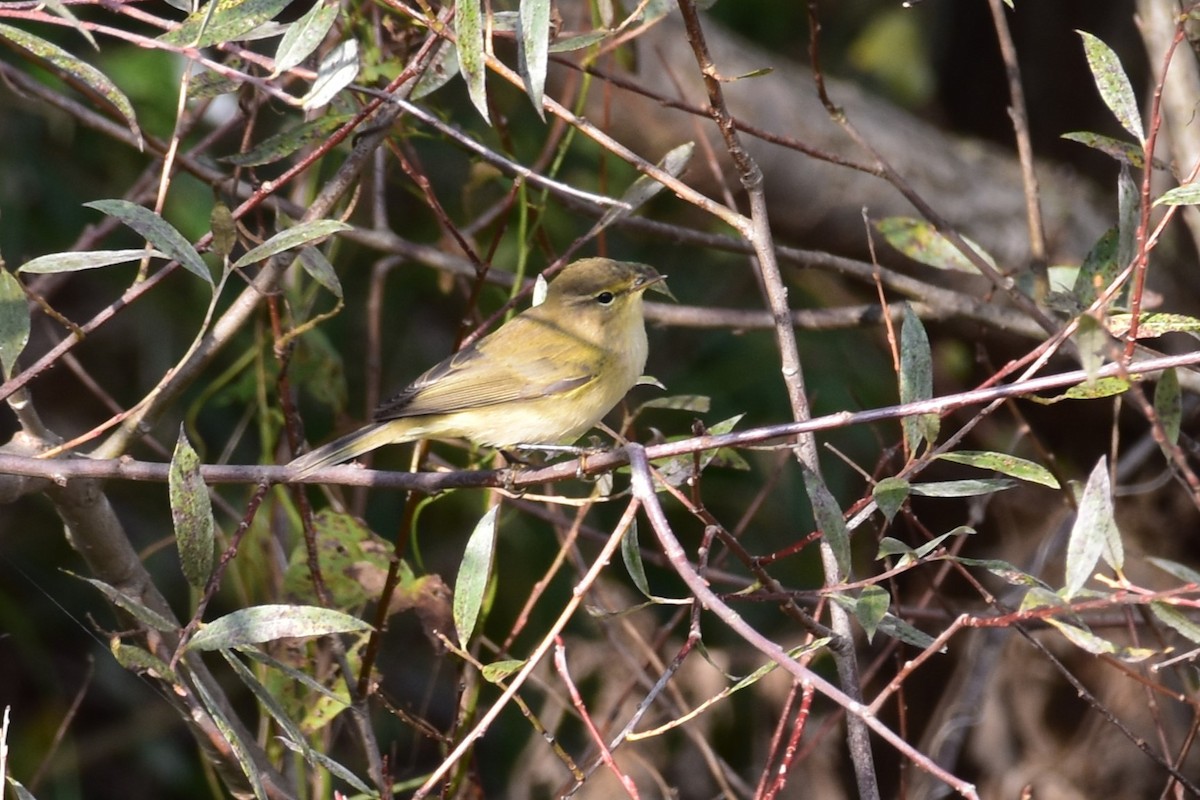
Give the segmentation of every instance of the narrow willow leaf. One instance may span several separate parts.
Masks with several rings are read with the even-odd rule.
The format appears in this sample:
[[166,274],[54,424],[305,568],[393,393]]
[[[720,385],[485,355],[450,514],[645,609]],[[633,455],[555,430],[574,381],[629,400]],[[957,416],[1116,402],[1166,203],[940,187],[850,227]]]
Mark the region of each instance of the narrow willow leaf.
[[1193,584],[1200,585],[1200,572],[1188,566],[1169,560],[1156,557],[1147,557],[1147,561],[1155,566],[1187,584]]
[[1139,107],[1130,82],[1115,52],[1100,39],[1085,31],[1077,31],[1082,38],[1086,57],[1097,87],[1105,103],[1125,129],[1129,132],[1141,143],[1145,142]]
[[905,556],[910,556],[915,555],[915,550],[907,544],[899,540],[892,537],[884,537],[880,542],[876,557],[877,560],[896,555]]
[[216,201],[210,214],[210,228],[212,235],[212,249],[223,261],[228,258],[237,242],[237,236],[236,223],[228,206],[219,200]]
[[85,28],[79,20],[61,0],[43,0],[43,4],[53,13],[65,20],[91,45],[94,50],[99,51],[99,46],[90,31]]
[[1089,306],[1098,297],[1099,293],[1113,281],[1120,269],[1117,262],[1118,241],[1119,235],[1117,227],[1107,230],[1093,246],[1085,258],[1076,276],[1071,294],[1076,298],[1080,310]]
[[292,0],[212,0],[190,15],[179,27],[160,36],[160,41],[180,47],[195,47],[200,48],[240,39],[264,23],[268,22],[288,5]]
[[[901,405],[931,399],[933,392],[933,377],[932,354],[927,333],[917,314],[906,304],[901,333],[900,354],[899,398]],[[902,424],[909,452],[915,453],[923,441],[928,441],[930,445],[935,443],[941,420],[936,414],[921,414],[903,417]]]
[[0,24],[0,39],[14,44],[46,62],[67,75],[85,85],[107,101],[121,116],[136,139],[139,150],[144,148],[144,140],[136,119],[134,108],[129,100],[105,74],[56,45],[17,28]]
[[[276,697],[230,649],[223,649],[219,652],[243,684],[247,687],[279,725],[285,737],[303,743],[305,738],[300,729]],[[307,744],[302,744],[305,750],[309,749]]]
[[1083,628],[1066,623],[1053,617],[1047,617],[1046,622],[1056,628],[1071,642],[1086,651],[1095,655],[1111,655],[1116,653],[1117,647],[1111,642],[1102,638]]
[[[193,73],[193,77],[187,88],[189,98],[195,100],[205,100],[236,92],[242,84],[242,80],[220,73],[208,68],[203,68]],[[230,56],[224,60],[223,64],[231,70],[240,71],[244,69],[245,63],[242,59]]]
[[110,642],[110,651],[120,666],[127,670],[141,674],[148,674],[170,683],[176,682],[178,678],[174,670],[170,668],[169,664],[142,647],[124,644],[117,637],[113,637]]
[[[665,188],[659,181],[647,175],[641,175],[633,182],[621,198],[623,205],[609,207],[594,228],[593,232],[604,229],[617,220],[625,217],[634,212]],[[694,149],[694,143],[688,142],[669,151],[657,164],[660,169],[674,177],[678,177],[690,162]]]
[[190,585],[198,589],[204,588],[211,573],[214,559],[214,531],[215,525],[209,493],[200,473],[200,459],[188,441],[181,425],[169,472],[169,495],[176,539],[184,575]]
[[226,714],[225,705],[212,696],[204,680],[194,681],[194,688],[207,712],[228,744],[240,766],[250,783],[256,800],[267,800],[267,795],[261,781],[259,770],[247,752],[245,744],[234,728]]
[[[906,621],[888,613],[880,621],[877,627],[878,632],[902,642],[924,650],[932,646],[936,640],[928,634],[918,629]],[[944,644],[937,652],[945,653],[947,649]]]
[[898,477],[891,477],[880,480],[872,489],[872,495],[877,505],[887,520],[891,522],[897,512],[908,498],[910,493],[910,485],[906,479]]
[[957,536],[973,535],[977,532],[972,527],[963,525],[955,528],[948,532],[935,537],[916,549],[913,554],[918,559],[923,558],[938,549],[947,539]]
[[272,236],[266,242],[251,249],[234,263],[234,268],[240,268],[266,259],[281,252],[313,243],[338,232],[349,230],[352,226],[337,220],[325,219],[302,223]]
[[114,604],[127,612],[140,622],[155,630],[163,632],[177,631],[179,626],[176,622],[149,608],[139,601],[110,585],[101,581],[76,575],[68,571],[68,574],[82,579],[100,591]]
[[[1185,333],[1195,335],[1200,334],[1200,319],[1183,314],[1165,313],[1142,313],[1138,328],[1138,338],[1155,338],[1170,333]],[[1121,313],[1112,315],[1107,321],[1107,330],[1113,335],[1119,337],[1129,334],[1133,314]]]
[[[1100,378],[1090,385],[1086,383],[1077,385],[1062,394],[1051,397],[1030,396],[1026,399],[1042,405],[1050,405],[1065,400],[1094,400],[1121,394],[1129,390],[1132,381],[1119,377]],[[1131,375],[1132,380],[1140,380],[1141,375]]]
[[915,483],[911,484],[911,493],[917,495],[931,497],[948,498],[978,496],[990,494],[1010,489],[1019,484],[1014,480],[1003,478],[997,479],[976,479]]
[[1145,163],[1145,150],[1140,144],[1133,144],[1092,132],[1078,131],[1061,134],[1061,138],[1079,143],[1103,153],[1120,162],[1127,164],[1135,169],[1142,169]]
[[1189,183],[1174,188],[1164,193],[1153,201],[1153,205],[1168,205],[1172,206],[1200,204],[1200,184],[1194,183]]
[[51,254],[33,259],[22,265],[17,271],[24,273],[43,274],[80,271],[136,261],[146,257],[165,259],[170,257],[158,250],[137,249],[90,251],[77,251]]
[[526,91],[540,117],[545,120],[543,104],[544,90],[548,61],[548,51],[551,25],[550,0],[521,0],[517,41],[519,72],[525,85]]
[[1119,533],[1115,519],[1106,458],[1101,458],[1092,471],[1079,501],[1079,509],[1068,540],[1064,594],[1067,601],[1076,596],[1089,579],[1102,555],[1109,552],[1115,569],[1121,569],[1123,559]]
[[850,568],[850,542],[842,511],[821,477],[807,468],[802,468],[804,483],[812,508],[817,527],[832,551],[839,569],[839,580],[848,577]]
[[1014,565],[1006,561],[993,559],[975,559],[956,556],[948,559],[967,566],[978,567],[985,569],[1013,586],[1036,587],[1047,591],[1051,591],[1049,586],[1039,579],[1021,570]]
[[327,54],[318,67],[318,75],[310,90],[301,101],[301,106],[307,111],[322,108],[330,103],[338,93],[356,78],[361,68],[359,57],[359,47],[356,39],[347,39]]
[[863,628],[869,643],[873,640],[876,631],[886,615],[891,601],[890,594],[880,586],[872,585],[864,588],[857,600],[854,611],[856,617]]
[[995,471],[1021,480],[1034,483],[1056,489],[1060,488],[1058,481],[1051,472],[1037,463],[1003,453],[984,451],[958,451],[937,455],[938,459],[966,465],[982,469]]
[[476,525],[468,541],[455,583],[453,602],[453,615],[458,641],[465,647],[473,634],[485,599],[492,571],[497,531],[497,523],[500,506],[496,504],[486,512]]
[[621,553],[623,561],[635,585],[642,594],[648,598],[652,598],[641,556],[636,520],[624,534],[621,543]]
[[[912,259],[935,268],[978,273],[978,268],[930,223],[924,220],[906,217],[889,217],[876,222],[874,226],[885,238],[892,247]],[[995,267],[995,261],[983,248],[966,237],[962,237],[969,247],[988,264]]]
[[329,114],[285,130],[264,140],[246,152],[224,157],[220,161],[240,166],[258,166],[277,162],[310,145],[323,141],[349,119],[350,115],[339,115]]
[[1192,642],[1200,644],[1200,624],[1171,605],[1160,601],[1152,601],[1150,605],[1152,613],[1161,621]]
[[1182,401],[1178,377],[1175,368],[1171,368],[1161,373],[1156,388],[1154,396],[1154,405],[1155,413],[1162,427],[1167,444],[1172,446],[1178,443],[1181,428],[1182,412]]
[[557,39],[549,45],[549,52],[556,53],[572,52],[590,47],[608,38],[611,34],[606,31],[593,31],[581,34]]
[[432,93],[443,86],[460,73],[456,43],[447,40],[440,44],[433,58],[418,80],[412,91],[412,100],[417,101]]
[[188,649],[209,651],[249,644],[259,644],[284,638],[301,638],[368,630],[372,627],[356,617],[335,610],[312,606],[276,604],[249,607],[231,613],[203,625],[188,643]]
[[0,266],[0,367],[6,380],[11,378],[16,361],[28,342],[31,328],[30,316],[24,291],[18,279]]
[[482,0],[461,0],[455,6],[455,31],[460,69],[466,82],[470,99],[485,121],[490,124],[486,93],[486,63],[484,35],[482,16]]
[[301,247],[298,257],[298,260],[305,272],[319,284],[340,299],[343,295],[341,284],[331,263],[319,249],[309,246]]
[[210,271],[186,237],[159,215],[151,210],[125,200],[113,199],[88,202],[83,205],[118,219],[143,237],[153,246],[181,264],[186,269],[212,285],[213,281]]
[[[1137,247],[1137,237],[1140,224],[1141,193],[1139,184],[1134,180],[1128,166],[1121,164],[1118,175],[1118,237],[1117,260],[1119,269],[1123,269],[1132,263]],[[1128,307],[1130,285],[1128,281],[1112,302],[1110,306],[1121,307]]]
[[280,737],[278,741],[293,751],[299,753],[314,766],[321,768],[353,787],[363,797],[373,798],[379,796],[377,792],[367,785],[354,773],[346,767],[318,750],[285,737]]
[[340,9],[340,4],[335,2],[327,3],[323,0],[319,0],[299,19],[289,25],[275,53],[275,67],[270,77],[276,77],[282,73],[302,63],[323,41],[336,20]]
[[484,666],[481,673],[485,680],[494,684],[499,682],[514,674],[524,667],[526,662],[522,660],[510,659],[490,663]]
[[1094,317],[1086,314],[1079,317],[1076,330],[1072,337],[1079,352],[1080,363],[1086,375],[1086,383],[1091,384],[1095,382],[1098,371],[1103,367],[1107,360],[1112,338]]
[[673,395],[671,396],[651,399],[638,406],[637,413],[649,409],[659,409],[678,410],[701,414],[707,413],[711,407],[711,398],[704,395]]

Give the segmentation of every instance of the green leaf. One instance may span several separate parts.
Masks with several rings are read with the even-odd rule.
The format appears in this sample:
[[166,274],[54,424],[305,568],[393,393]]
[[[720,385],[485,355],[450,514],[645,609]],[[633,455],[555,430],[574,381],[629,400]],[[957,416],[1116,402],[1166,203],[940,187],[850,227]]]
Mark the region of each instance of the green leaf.
[[1182,411],[1182,402],[1179,381],[1175,367],[1161,372],[1156,388],[1153,401],[1155,413],[1162,427],[1167,445],[1175,446],[1178,442],[1181,429]]
[[371,626],[356,617],[339,611],[314,606],[275,604],[244,608],[202,625],[187,645],[188,649],[207,651],[236,647],[248,644],[259,644],[284,638],[303,638],[370,630]]
[[1179,186],[1167,191],[1153,201],[1153,205],[1168,205],[1172,206],[1185,205],[1195,205],[1200,203],[1200,184],[1190,183]]
[[133,106],[127,97],[105,74],[56,45],[17,28],[0,24],[0,39],[10,42],[50,64],[58,70],[88,87],[108,102],[120,114],[135,137],[139,149],[144,149],[144,140],[137,122]]
[[494,505],[483,516],[477,524],[468,541],[456,580],[453,601],[453,615],[458,641],[465,647],[473,634],[486,594],[492,571],[497,531],[497,522],[500,505]]
[[1079,501],[1079,509],[1069,537],[1066,560],[1064,596],[1068,601],[1079,593],[1092,574],[1102,554],[1114,569],[1120,570],[1123,563],[1123,553],[1114,513],[1106,459],[1101,457],[1092,471]]
[[1139,170],[1143,168],[1145,163],[1145,150],[1140,144],[1133,144],[1092,132],[1078,131],[1061,134],[1061,138],[1079,143],[1103,153],[1118,161]]
[[674,395],[649,400],[639,405],[634,415],[635,417],[643,411],[649,409],[659,409],[678,410],[701,414],[707,413],[711,406],[711,398],[704,395]]
[[212,250],[224,261],[228,258],[237,242],[237,234],[236,223],[228,206],[217,199],[210,214],[210,228],[212,235]]
[[1075,333],[1071,335],[1079,350],[1080,362],[1086,376],[1085,383],[1092,384],[1096,381],[1097,373],[1106,362],[1112,341],[1112,337],[1093,316],[1085,314],[1078,318],[1078,323]]
[[417,101],[432,93],[453,79],[460,71],[457,47],[453,42],[447,40],[441,43],[429,64],[418,80],[412,91],[411,99]]
[[486,58],[484,48],[484,33],[481,8],[482,0],[462,0],[455,5],[455,31],[460,69],[466,82],[470,99],[485,121],[491,124],[487,106],[486,85]]
[[[593,228],[593,233],[607,227],[615,221],[626,217],[642,206],[666,187],[656,179],[648,175],[640,175],[630,186],[622,196],[621,200],[624,206],[613,206],[608,208]],[[694,150],[694,143],[688,142],[672,149],[658,162],[657,166],[672,177],[678,177],[690,163]],[[666,284],[658,284],[660,288]]]
[[640,552],[636,520],[626,532],[621,541],[621,552],[624,563],[635,585],[642,594],[648,598],[652,598]]
[[547,68],[551,21],[550,0],[521,0],[520,5],[517,41],[518,47],[518,69],[524,83],[527,93],[540,117],[545,120],[543,104],[544,90]]
[[1051,592],[1050,587],[1043,581],[1021,570],[1009,562],[995,559],[975,559],[956,556],[949,559],[966,566],[983,568],[1012,585],[1032,588],[1036,587]]
[[597,30],[573,36],[568,36],[556,39],[549,47],[550,53],[557,53],[572,52],[590,47],[606,39],[611,35],[608,31]]
[[43,0],[43,4],[53,13],[69,23],[71,27],[77,31],[92,47],[95,50],[99,51],[99,46],[92,34],[79,20],[61,0]]
[[354,39],[346,39],[324,57],[318,68],[317,77],[309,91],[301,100],[301,107],[307,111],[322,108],[330,103],[338,93],[352,82],[358,75],[361,68],[358,42]]
[[178,623],[149,608],[138,600],[129,595],[102,581],[77,575],[68,571],[67,574],[82,579],[103,593],[113,604],[123,609],[140,622],[153,629],[162,632],[176,631],[179,627]]
[[866,633],[868,644],[872,641],[876,631],[886,615],[891,601],[890,594],[880,586],[872,585],[864,588],[857,600],[854,611],[856,617]]
[[178,262],[186,269],[212,285],[213,279],[209,269],[186,237],[155,212],[125,200],[112,199],[88,202],[83,205],[119,220],[145,238],[151,245]]
[[[935,268],[969,272],[978,274],[979,270],[966,256],[927,221],[906,217],[890,217],[877,221],[874,226],[892,247],[912,259]],[[995,261],[983,248],[966,237],[962,237],[969,247],[988,264],[995,267]]]
[[289,156],[303,148],[326,139],[351,117],[347,115],[328,114],[317,119],[296,125],[266,139],[246,152],[224,157],[220,161],[240,166],[258,166],[273,163]]
[[[332,775],[344,781],[360,793],[359,796],[371,798],[378,797],[378,793],[361,780],[356,774],[346,767],[334,760],[317,749],[309,747],[300,741],[293,741],[284,735],[277,740],[293,751],[300,753],[312,764],[326,770]],[[340,792],[334,795],[339,796]]]
[[170,668],[169,664],[142,647],[124,644],[114,636],[110,644],[110,651],[120,666],[127,670],[138,673],[148,673],[169,683],[175,683],[178,679],[177,673]]
[[884,515],[888,522],[891,522],[897,512],[908,498],[910,493],[910,484],[906,479],[898,477],[889,477],[878,481],[872,489],[872,496],[880,510]]
[[930,540],[916,549],[912,554],[918,559],[923,558],[942,546],[943,542],[951,537],[957,536],[974,535],[976,530],[968,526],[962,525],[955,528]]
[[301,248],[297,259],[304,271],[319,284],[340,300],[343,296],[342,287],[332,264],[319,249],[311,246],[306,246]]
[[1050,471],[1034,462],[1006,454],[987,451],[958,451],[937,455],[938,459],[966,465],[981,469],[995,471],[1011,477],[1056,489],[1060,488],[1058,481]]
[[1178,610],[1175,606],[1159,601],[1152,601],[1150,605],[1152,613],[1161,621],[1192,642],[1200,644],[1200,624]]
[[[1170,333],[1185,333],[1195,335],[1200,334],[1200,319],[1188,315],[1168,313],[1142,313],[1138,328],[1138,339],[1155,338]],[[1121,313],[1111,315],[1107,322],[1107,329],[1113,336],[1122,337],[1129,333],[1133,314]]]
[[911,484],[911,492],[915,495],[944,498],[953,498],[986,495],[1013,488],[1018,484],[1015,480],[1003,478],[999,479],[978,479],[915,483]]
[[806,467],[802,467],[804,484],[811,504],[817,527],[832,551],[837,563],[839,572],[838,579],[844,579],[850,572],[850,542],[842,511],[821,477]]
[[323,0],[319,0],[299,19],[289,25],[275,53],[275,67],[271,75],[272,78],[302,63],[324,40],[337,18],[340,10],[340,4],[335,2],[327,3]]
[[[880,621],[877,627],[878,632],[902,642],[924,650],[932,646],[935,642],[935,638],[916,628],[909,623],[889,613]],[[937,652],[946,653],[946,646],[944,644]]]
[[1148,562],[1187,584],[1195,584],[1200,585],[1200,573],[1188,566],[1172,561],[1156,557],[1146,557]]
[[30,336],[31,322],[25,294],[19,280],[5,269],[0,266],[0,367],[6,380],[10,378],[17,360],[27,344]]
[[1080,309],[1088,307],[1117,275],[1120,269],[1117,262],[1117,254],[1119,238],[1118,228],[1114,227],[1107,230],[1093,246],[1085,258],[1076,276],[1072,290],[1072,294],[1078,302]]
[[[1099,378],[1091,384],[1079,384],[1069,389],[1065,393],[1051,397],[1030,396],[1026,399],[1042,405],[1050,405],[1065,400],[1094,400],[1121,394],[1129,390],[1131,384],[1130,380],[1118,377]],[[1140,380],[1141,375],[1131,375],[1132,380]]]
[[245,744],[227,716],[228,703],[217,700],[210,692],[206,681],[200,680],[194,682],[194,689],[218,730],[227,742],[243,772],[249,781],[256,800],[267,800],[267,795],[261,781],[260,770],[248,753]]
[[1141,143],[1145,142],[1139,107],[1130,82],[1115,52],[1100,39],[1085,31],[1077,31],[1082,38],[1086,57],[1097,87],[1105,103],[1125,129],[1129,132]]
[[341,231],[350,230],[352,226],[337,220],[324,219],[302,223],[276,234],[260,245],[256,246],[246,253],[233,264],[233,268],[240,268],[264,260],[281,252],[313,243]]
[[201,48],[239,39],[273,18],[289,4],[291,0],[212,0],[207,4],[187,17],[179,27],[160,36],[160,41],[180,47],[192,47]]
[[490,683],[496,684],[522,669],[526,663],[524,660],[509,659],[488,664],[483,667],[482,672],[484,679]]
[[200,590],[204,587],[212,571],[214,558],[214,531],[215,525],[209,493],[200,473],[200,459],[188,441],[182,425],[169,469],[169,495],[176,540],[184,575],[190,585]]
[[[906,303],[904,319],[901,332],[900,349],[899,397],[901,405],[931,399],[933,391],[933,377],[932,354],[927,334],[917,314]],[[902,424],[909,452],[916,453],[923,441],[928,441],[931,446],[935,442],[940,426],[940,418],[935,414],[922,414],[903,417]]]

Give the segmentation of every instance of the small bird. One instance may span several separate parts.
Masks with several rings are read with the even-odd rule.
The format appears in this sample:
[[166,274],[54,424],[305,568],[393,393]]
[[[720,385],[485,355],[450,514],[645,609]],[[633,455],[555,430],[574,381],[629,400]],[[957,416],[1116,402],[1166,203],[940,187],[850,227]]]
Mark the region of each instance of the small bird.
[[325,466],[344,462],[381,446],[428,438],[462,438],[482,446],[501,448],[523,445],[572,443],[601,420],[621,400],[642,374],[649,353],[643,315],[643,293],[650,288],[670,296],[662,275],[648,265],[590,257],[569,264],[548,285],[545,300],[427,371],[376,410],[373,423],[297,458],[290,463],[297,477],[304,477]]

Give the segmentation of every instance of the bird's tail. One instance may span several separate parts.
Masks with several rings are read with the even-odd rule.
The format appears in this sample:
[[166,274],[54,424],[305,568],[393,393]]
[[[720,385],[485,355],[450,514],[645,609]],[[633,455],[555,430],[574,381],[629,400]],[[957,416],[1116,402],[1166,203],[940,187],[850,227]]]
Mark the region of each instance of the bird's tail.
[[304,454],[291,461],[288,466],[296,472],[296,477],[303,478],[324,467],[348,461],[380,446],[404,441],[411,437],[398,435],[393,420],[367,426]]

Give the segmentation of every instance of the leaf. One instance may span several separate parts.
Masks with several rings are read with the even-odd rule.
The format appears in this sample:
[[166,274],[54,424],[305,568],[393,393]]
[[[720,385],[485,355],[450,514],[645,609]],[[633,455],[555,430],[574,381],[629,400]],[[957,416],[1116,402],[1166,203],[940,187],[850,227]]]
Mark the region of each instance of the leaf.
[[182,425],[169,469],[169,495],[176,540],[184,575],[190,585],[200,590],[204,587],[212,571],[214,558],[214,531],[215,525],[209,493],[200,473],[200,459],[188,441]]
[[483,516],[476,525],[468,541],[455,583],[453,602],[453,616],[458,640],[464,647],[473,635],[491,577],[495,548],[499,505],[494,505]]
[[319,249],[311,246],[306,246],[301,248],[297,259],[304,271],[318,283],[340,300],[343,296],[342,287],[332,264]]
[[[648,175],[640,175],[630,186],[622,196],[621,200],[623,205],[609,207],[593,228],[593,232],[604,229],[617,220],[625,217],[637,210],[666,187],[656,179]],[[672,149],[656,164],[660,169],[674,177],[678,177],[690,162],[694,149],[694,142],[688,142]]]
[[[317,749],[311,748],[297,741],[293,741],[286,737],[279,737],[278,741],[295,752],[301,753],[311,764],[321,767],[334,776],[346,782],[361,794],[359,796],[371,798],[378,797],[378,793],[366,784],[353,772]],[[334,797],[345,796],[335,792]]]
[[[1195,335],[1200,334],[1200,319],[1183,314],[1163,313],[1142,313],[1138,328],[1138,339],[1155,338],[1171,333],[1185,333]],[[1133,314],[1121,313],[1111,315],[1107,322],[1106,328],[1113,336],[1122,337],[1129,333]]]
[[236,269],[264,260],[279,253],[317,241],[341,231],[350,230],[352,226],[338,220],[324,219],[302,223],[276,234],[260,245],[253,248],[236,261],[232,266]]
[[429,64],[418,80],[412,91],[411,99],[417,101],[432,93],[453,79],[460,71],[457,48],[455,43],[447,40],[441,43]]
[[1200,585],[1200,573],[1188,566],[1172,561],[1156,557],[1147,557],[1147,561],[1155,566],[1187,584],[1195,584]]
[[1135,169],[1143,169],[1145,162],[1145,150],[1140,144],[1133,144],[1092,132],[1078,131],[1061,134],[1060,138],[1082,144],[1105,154],[1121,163],[1125,163]]
[[890,594],[880,586],[871,585],[864,588],[857,600],[854,611],[856,617],[866,633],[868,644],[872,641],[876,630],[887,614],[891,599]]
[[267,795],[261,781],[260,770],[248,753],[245,744],[227,716],[227,703],[220,702],[211,694],[206,681],[194,681],[194,689],[218,730],[224,738],[242,770],[249,781],[256,800],[267,800]]
[[1013,488],[1017,485],[1016,481],[1005,478],[997,479],[978,479],[915,483],[911,484],[911,492],[915,495],[944,498],[953,498],[986,495]]
[[0,24],[0,39],[6,40],[31,53],[87,87],[103,98],[120,114],[135,137],[139,150],[144,150],[144,140],[136,119],[134,108],[128,98],[105,74],[56,45],[17,28]]
[[1051,472],[1037,463],[1006,454],[987,451],[957,451],[936,455],[938,459],[966,465],[981,469],[995,471],[1025,481],[1057,489],[1061,487]]
[[[978,274],[978,268],[930,223],[920,219],[904,217],[890,217],[875,222],[874,226],[892,247],[912,259],[935,268],[969,272]],[[995,261],[983,248],[966,237],[962,237],[969,247],[988,264],[995,267]]]
[[201,48],[239,39],[273,18],[289,4],[292,0],[212,0],[207,4],[188,16],[179,27],[160,36],[160,41],[180,47],[192,47]]
[[549,52],[554,53],[571,52],[589,47],[603,41],[611,35],[608,31],[597,30],[573,36],[561,37],[549,45]]
[[1172,206],[1185,205],[1195,205],[1200,203],[1200,184],[1190,183],[1179,186],[1167,191],[1153,201],[1153,205],[1168,205]]
[[356,617],[339,611],[313,606],[278,604],[270,604],[244,608],[204,624],[188,643],[188,649],[207,651],[250,644],[259,644],[284,638],[302,638],[369,630],[371,626]]
[[1114,569],[1121,570],[1124,556],[1115,519],[1106,458],[1101,458],[1091,472],[1079,501],[1079,509],[1068,540],[1064,593],[1064,597],[1069,600],[1079,593],[1092,574],[1100,557],[1104,555]]
[[544,121],[545,115],[543,106],[544,86],[546,77],[551,23],[550,0],[521,0],[520,4],[517,41],[518,47],[518,68],[527,92],[538,114]]
[[526,662],[522,660],[508,659],[485,665],[482,670],[482,675],[487,682],[496,684],[522,669]]
[[99,51],[99,47],[91,32],[85,28],[79,20],[61,0],[43,0],[43,4],[53,13],[66,21],[91,45],[93,49]]
[[24,291],[18,279],[7,270],[0,266],[0,367],[6,380],[11,378],[16,361],[28,343],[31,327],[30,316]]
[[328,114],[317,119],[305,122],[285,130],[266,139],[246,152],[223,157],[221,161],[239,166],[258,166],[273,163],[293,154],[302,148],[327,139],[329,135],[350,119],[349,115]]
[[1152,601],[1150,605],[1152,613],[1161,621],[1192,642],[1200,644],[1200,625],[1175,607],[1169,604],[1159,601]]
[[1085,314],[1078,318],[1077,328],[1072,337],[1078,348],[1081,366],[1086,374],[1085,384],[1094,384],[1098,372],[1106,362],[1112,338],[1093,316]]
[[1071,290],[1081,309],[1087,307],[1096,299],[1100,292],[1110,284],[1119,272],[1117,257],[1119,235],[1117,227],[1113,227],[1106,231],[1090,250],[1081,265]]
[[1051,397],[1030,396],[1026,399],[1042,405],[1050,405],[1065,400],[1079,399],[1088,400],[1100,399],[1124,393],[1129,390],[1132,380],[1140,380],[1141,375],[1131,375],[1129,379],[1118,377],[1101,378],[1089,385],[1085,383],[1076,385],[1063,394]]
[[804,484],[811,504],[815,521],[818,529],[833,552],[839,571],[838,579],[844,579],[850,572],[850,548],[849,537],[842,511],[821,477],[806,467],[802,467]]
[[621,542],[621,553],[623,561],[635,585],[642,594],[648,598],[652,598],[641,557],[636,520],[626,532]]
[[188,240],[174,227],[155,212],[125,200],[112,199],[87,202],[83,205],[119,220],[145,238],[147,242],[179,263],[186,269],[212,285],[213,279],[209,269]]
[[995,559],[975,559],[956,556],[949,559],[966,566],[979,567],[987,570],[1008,583],[1016,586],[1035,587],[1050,591],[1050,587],[1043,581],[1021,570],[1009,562]]
[[455,36],[457,43],[458,60],[461,72],[466,82],[470,99],[485,121],[490,124],[486,93],[486,59],[484,49],[484,32],[482,20],[482,0],[462,0],[455,5]]
[[[902,642],[924,650],[932,646],[936,641],[933,637],[918,629],[906,621],[889,613],[884,616],[877,626],[877,631]],[[937,652],[944,653],[948,650],[944,644]]]
[[123,609],[144,625],[161,632],[177,631],[179,626],[176,622],[158,613],[131,596],[102,581],[76,575],[68,571],[69,575],[82,579],[100,591],[115,605]]
[[210,227],[212,235],[212,249],[224,262],[228,258],[237,242],[237,234],[236,223],[228,206],[217,199],[210,214]]
[[[904,319],[901,332],[900,349],[899,397],[901,405],[931,399],[933,392],[933,379],[932,354],[927,334],[917,314],[906,303]],[[909,453],[915,453],[923,441],[928,441],[931,446],[935,442],[940,425],[939,417],[935,414],[908,415],[901,420]]]
[[678,410],[701,414],[707,413],[711,406],[711,398],[704,395],[674,395],[672,396],[651,399],[638,406],[637,410],[633,416],[637,416],[643,411],[649,409],[659,409]]
[[1161,373],[1155,390],[1153,402],[1155,413],[1162,428],[1167,445],[1174,447],[1178,442],[1181,429],[1182,411],[1182,402],[1178,377],[1175,368],[1170,368]]
[[317,77],[309,91],[301,101],[302,108],[309,111],[321,108],[330,103],[338,92],[350,84],[357,76],[360,70],[359,49],[357,40],[348,38],[327,54],[319,65]]
[[177,674],[170,668],[169,664],[143,648],[133,645],[123,644],[115,635],[110,642],[110,651],[120,666],[129,671],[139,673],[146,673],[172,684],[178,680]]
[[1138,142],[1145,144],[1144,130],[1137,101],[1130,82],[1115,52],[1101,40],[1090,33],[1079,30],[1083,41],[1085,54],[1095,82],[1102,98],[1124,128],[1134,136]]
[[319,0],[299,19],[289,25],[275,53],[275,67],[270,77],[274,78],[286,71],[302,63],[323,41],[337,19],[340,9],[340,4],[335,2],[327,3],[323,0]]
[[897,512],[910,495],[909,483],[906,479],[898,477],[890,477],[879,480],[872,489],[872,495],[877,505],[887,520],[891,522]]

